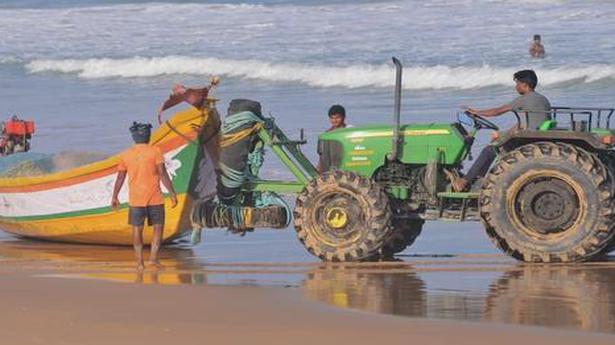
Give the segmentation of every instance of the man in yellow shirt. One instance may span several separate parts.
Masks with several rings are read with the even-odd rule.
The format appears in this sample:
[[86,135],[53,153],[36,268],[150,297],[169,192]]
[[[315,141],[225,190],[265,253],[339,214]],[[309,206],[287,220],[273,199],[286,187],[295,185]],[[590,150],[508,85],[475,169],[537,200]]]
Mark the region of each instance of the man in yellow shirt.
[[133,228],[133,240],[138,270],[144,270],[143,253],[143,231],[146,217],[149,225],[153,227],[154,232],[151,247],[150,263],[159,268],[158,254],[161,242],[165,219],[164,200],[160,185],[161,181],[170,194],[172,208],[177,205],[177,198],[164,164],[164,159],[160,149],[149,145],[152,125],[134,122],[130,129],[135,145],[121,154],[117,169],[118,173],[114,188],[111,205],[114,210],[119,209],[118,195],[124,183],[126,176],[128,176],[129,199],[129,217],[128,222]]

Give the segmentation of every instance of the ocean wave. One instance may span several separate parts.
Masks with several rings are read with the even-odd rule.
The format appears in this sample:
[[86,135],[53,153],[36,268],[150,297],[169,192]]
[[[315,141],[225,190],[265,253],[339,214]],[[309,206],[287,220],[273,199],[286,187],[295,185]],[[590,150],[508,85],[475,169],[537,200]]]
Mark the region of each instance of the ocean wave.
[[[563,4],[568,0],[517,0],[518,3],[534,4],[538,4],[540,5],[545,4],[549,5],[556,4]],[[489,2],[510,2],[510,0],[489,0]]]
[[19,58],[10,56],[3,56],[5,57],[0,57],[0,64],[19,64],[23,63],[23,60]]
[[[389,87],[394,84],[393,67],[389,65],[369,65],[329,66],[305,64],[293,64],[275,63],[256,60],[240,60],[175,56],[149,58],[139,57],[124,59],[99,59],[35,60],[26,64],[27,70],[32,73],[50,72],[75,74],[84,79],[111,78],[144,78],[168,75],[219,75],[234,78],[275,82],[300,83],[315,87],[341,87],[350,88],[373,87]],[[511,84],[513,72],[521,68],[507,68],[490,66],[456,67],[440,65],[436,66],[412,66],[404,68],[404,89],[468,89],[497,86],[507,86]],[[607,79],[615,79],[615,65],[589,65],[581,67],[536,68],[542,85],[551,85],[575,81],[589,83]]]

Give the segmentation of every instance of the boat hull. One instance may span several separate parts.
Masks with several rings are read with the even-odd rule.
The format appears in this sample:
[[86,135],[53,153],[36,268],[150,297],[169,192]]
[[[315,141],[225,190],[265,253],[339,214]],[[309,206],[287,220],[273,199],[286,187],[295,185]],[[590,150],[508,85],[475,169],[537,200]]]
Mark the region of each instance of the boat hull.
[[[132,231],[128,223],[128,208],[124,207],[118,211],[108,211],[92,214],[86,214],[81,216],[59,217],[52,217],[29,221],[5,219],[0,221],[0,228],[6,232],[23,237],[50,241],[110,245],[132,245]],[[186,194],[179,194],[178,199],[178,207],[171,209],[167,200],[165,200],[165,228],[163,234],[163,241],[168,242],[185,234],[190,229],[189,214],[192,204],[192,198]],[[144,243],[151,244],[152,234],[151,228],[146,224],[143,236]]]
[[[128,186],[124,186],[119,197],[121,205],[118,211],[111,210],[110,204],[119,158],[119,154],[106,160],[63,172],[41,176],[0,179],[0,229],[19,236],[44,240],[93,244],[126,245],[132,244],[132,232],[128,222]],[[195,196],[193,190],[198,181],[199,160],[203,158],[203,153],[199,128],[207,126],[212,117],[217,117],[215,110],[207,109],[203,111],[192,108],[175,115],[152,134],[151,144],[160,148],[165,158],[165,163],[173,185],[178,195],[178,205],[171,209],[167,194],[164,188],[166,217],[163,241],[168,242],[191,231],[190,213]],[[143,240],[147,244],[151,242],[152,230],[146,223]]]

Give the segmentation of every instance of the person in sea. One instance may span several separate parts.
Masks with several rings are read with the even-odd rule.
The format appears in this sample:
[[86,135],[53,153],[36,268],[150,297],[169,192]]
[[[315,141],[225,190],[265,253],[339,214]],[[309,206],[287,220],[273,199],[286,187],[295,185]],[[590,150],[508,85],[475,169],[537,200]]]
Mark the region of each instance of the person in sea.
[[[346,118],[346,113],[345,109],[342,105],[337,104],[330,106],[328,113],[329,122],[331,127],[325,131],[329,132],[334,130],[343,128],[352,127],[352,125],[350,125],[345,122]],[[317,166],[317,170],[319,173],[322,172],[323,164],[322,160],[320,156],[322,152],[318,152],[319,156],[319,161]]]
[[160,185],[162,183],[169,193],[171,201],[171,209],[177,206],[177,197],[170,179],[165,167],[163,155],[159,148],[149,145],[152,125],[134,122],[130,129],[135,145],[121,154],[117,169],[117,178],[115,182],[111,204],[113,210],[118,210],[120,206],[118,196],[126,178],[128,176],[129,210],[128,224],[132,226],[133,232],[133,243],[137,264],[138,271],[144,270],[143,249],[143,232],[146,218],[149,225],[153,227],[153,235],[149,263],[157,268],[161,268],[158,258],[164,227],[165,217],[164,200]]
[[533,36],[533,42],[530,44],[529,51],[530,56],[534,58],[544,58],[546,52],[544,47],[541,42],[541,36],[537,34]]
[[[535,91],[539,79],[533,70],[521,70],[514,74],[515,89],[520,95],[511,102],[494,108],[482,109],[467,108],[466,110],[471,113],[483,117],[495,117],[510,111],[514,111],[526,113],[528,122],[525,126],[527,130],[537,130],[543,122],[551,119],[551,106],[549,100],[544,96]],[[488,144],[481,152],[476,160],[464,177],[458,176],[451,171],[445,170],[451,183],[453,190],[459,192],[464,191],[469,188],[476,179],[486,174],[491,166],[497,155],[495,148]],[[517,126],[508,130],[518,130]]]

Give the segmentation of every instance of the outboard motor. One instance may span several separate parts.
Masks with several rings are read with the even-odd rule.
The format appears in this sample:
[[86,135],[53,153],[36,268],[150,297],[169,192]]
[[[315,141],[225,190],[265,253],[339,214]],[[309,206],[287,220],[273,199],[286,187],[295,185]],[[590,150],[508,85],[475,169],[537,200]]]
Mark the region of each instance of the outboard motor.
[[35,126],[33,121],[21,120],[15,114],[11,119],[1,124],[0,125],[1,134],[0,137],[0,156],[4,156],[20,152],[26,152],[30,150],[30,141],[35,131]]

